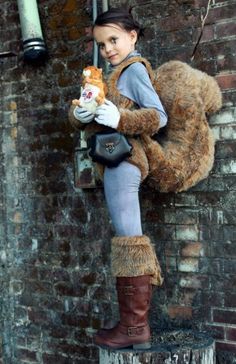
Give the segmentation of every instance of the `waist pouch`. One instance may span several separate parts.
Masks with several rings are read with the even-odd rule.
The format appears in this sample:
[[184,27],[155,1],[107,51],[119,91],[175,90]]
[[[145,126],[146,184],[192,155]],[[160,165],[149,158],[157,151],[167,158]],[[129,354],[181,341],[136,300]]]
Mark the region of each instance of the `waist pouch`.
[[97,162],[107,166],[108,167],[115,167],[119,165],[122,161],[131,156],[132,152],[132,146],[124,135],[118,132],[114,131],[110,131],[106,132],[99,132],[95,134],[89,139],[88,143],[90,150],[89,154],[94,162]]

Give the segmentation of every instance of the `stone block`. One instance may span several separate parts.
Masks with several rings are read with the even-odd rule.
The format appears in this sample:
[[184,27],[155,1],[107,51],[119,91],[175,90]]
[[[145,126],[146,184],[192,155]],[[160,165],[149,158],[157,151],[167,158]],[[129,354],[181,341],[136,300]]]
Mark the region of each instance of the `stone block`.
[[192,361],[196,364],[215,364],[215,345],[213,339],[202,334],[196,333],[196,334],[183,331],[172,332],[164,333],[156,337],[153,337],[153,344],[150,350],[143,351],[145,350],[136,351],[138,350],[126,349],[113,350],[111,349],[99,348],[99,364],[114,364],[118,363],[131,364],[147,363],[160,364],[187,364]]

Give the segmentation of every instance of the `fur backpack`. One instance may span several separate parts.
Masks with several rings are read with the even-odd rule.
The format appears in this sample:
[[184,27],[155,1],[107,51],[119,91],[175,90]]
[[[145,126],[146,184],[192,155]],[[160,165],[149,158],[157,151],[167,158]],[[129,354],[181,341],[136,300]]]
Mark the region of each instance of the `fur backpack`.
[[146,154],[148,158],[150,171],[148,178],[148,184],[162,192],[177,192],[184,191],[197,184],[198,182],[207,177],[213,165],[214,159],[214,138],[207,120],[208,115],[215,112],[221,108],[222,104],[222,97],[220,89],[215,79],[203,72],[193,68],[187,64],[179,61],[170,61],[160,66],[157,70],[152,71],[152,82],[165,108],[168,115],[168,122],[166,127],[157,134],[157,139],[144,134],[141,136]]

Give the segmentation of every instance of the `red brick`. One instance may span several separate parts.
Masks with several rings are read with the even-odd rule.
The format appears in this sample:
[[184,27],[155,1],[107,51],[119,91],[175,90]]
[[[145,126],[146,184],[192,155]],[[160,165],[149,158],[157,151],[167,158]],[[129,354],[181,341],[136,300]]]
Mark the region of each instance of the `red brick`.
[[230,36],[236,35],[236,22],[234,21],[230,21],[232,22],[217,24],[216,27],[216,32],[215,32],[217,39],[219,39],[223,37],[228,37],[226,36],[232,35]]
[[214,38],[215,30],[215,26],[213,25],[206,25],[205,27],[204,25],[203,33],[201,38],[201,42],[208,42],[213,40]]
[[90,326],[90,317],[84,316],[80,317],[78,313],[77,316],[73,314],[65,314],[63,315],[62,316],[62,323],[66,325],[73,326],[81,328],[86,328]]
[[70,364],[70,359],[69,359],[62,355],[58,354],[52,354],[44,353],[43,356],[43,364],[50,364],[54,363],[61,364]]
[[204,0],[194,0],[194,7],[199,8],[201,8],[206,6],[206,1]]
[[236,310],[234,311],[227,310],[223,310],[213,309],[213,322],[225,323],[232,324],[236,324]]
[[221,74],[216,76],[216,79],[219,84],[220,88],[223,89],[232,89],[236,88],[236,74],[232,74],[228,73],[226,74]]
[[[212,25],[205,25],[202,33],[200,42],[208,42],[214,39],[215,29],[215,25],[213,24],[214,25],[210,24]],[[198,40],[202,30],[203,29],[199,27],[195,29],[193,33],[193,41],[195,44]]]
[[206,329],[210,332],[211,336],[215,339],[222,340],[225,338],[225,327],[223,326],[218,326],[211,324],[207,325],[206,324]]
[[235,308],[236,306],[236,293],[229,293],[228,291],[225,295],[225,301],[224,305],[227,307],[231,307]]
[[197,16],[191,15],[185,18],[181,12],[177,12],[174,17],[172,13],[171,16],[163,18],[160,21],[160,26],[162,30],[166,32],[171,31],[180,30],[188,27],[189,26],[195,26],[200,24],[200,18]]
[[236,343],[236,327],[234,328],[226,328],[226,339],[230,341],[235,341]]
[[226,19],[232,19],[235,15],[236,17],[236,9],[235,4],[231,3],[225,3],[227,4],[223,4],[223,6],[219,6],[214,8],[211,8],[208,15],[206,20],[206,24],[217,23],[218,21],[222,22],[222,20]]
[[48,325],[49,325],[50,318],[50,314],[48,312],[44,311],[43,310],[39,311],[35,309],[29,308],[28,311],[29,321],[31,321],[33,323]]
[[229,343],[225,342],[220,342],[216,341],[216,350],[222,351],[226,351],[235,352],[236,354],[236,344]]
[[170,317],[170,318],[175,319],[173,318],[191,319],[192,317],[192,309],[191,307],[181,306],[169,306],[168,309],[168,313]]
[[186,243],[184,247],[182,248],[181,252],[181,256],[186,257],[199,257],[201,255],[201,251],[203,247],[203,245],[201,243],[197,242],[195,243]]
[[223,295],[221,292],[219,292],[212,290],[214,291],[204,291],[202,294],[202,298],[201,302],[205,305],[219,307],[219,308],[223,307],[224,296]]
[[37,360],[37,353],[36,351],[32,351],[27,349],[18,349],[17,354],[18,359],[22,360],[26,360],[28,362],[36,362]]
[[200,320],[199,319],[200,317],[201,322],[210,322],[211,320],[211,311],[210,306],[207,305],[197,306],[196,309],[194,304],[193,307],[193,315],[194,319]]

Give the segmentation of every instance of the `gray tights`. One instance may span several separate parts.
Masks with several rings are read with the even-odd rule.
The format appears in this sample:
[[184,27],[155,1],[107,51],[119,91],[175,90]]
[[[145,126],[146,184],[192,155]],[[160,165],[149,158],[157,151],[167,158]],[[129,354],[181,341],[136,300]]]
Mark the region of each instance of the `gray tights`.
[[142,231],[139,198],[139,188],[141,181],[141,173],[139,168],[125,161],[114,168],[105,168],[104,177],[104,188],[106,201],[113,225],[117,236],[129,236],[142,235]]

